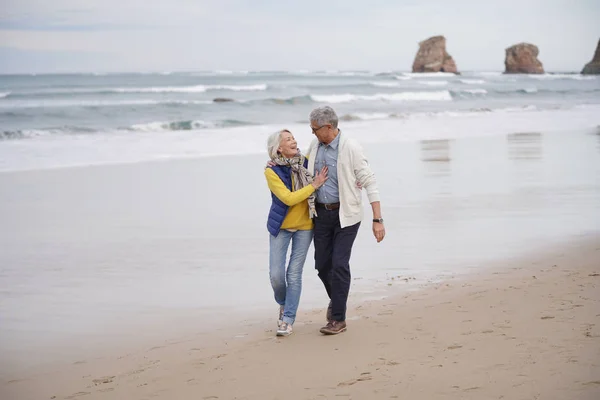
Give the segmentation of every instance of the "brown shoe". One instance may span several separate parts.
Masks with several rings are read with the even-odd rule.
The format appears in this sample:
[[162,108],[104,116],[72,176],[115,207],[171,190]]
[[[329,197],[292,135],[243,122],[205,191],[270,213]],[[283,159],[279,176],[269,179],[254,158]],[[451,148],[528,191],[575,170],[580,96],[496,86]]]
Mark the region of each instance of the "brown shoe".
[[332,301],[330,301],[328,306],[326,314],[326,318],[328,323],[333,321],[332,312]]
[[334,320],[329,322],[326,326],[320,329],[320,332],[326,335],[335,335],[343,332],[346,331],[347,327],[345,321],[336,321]]

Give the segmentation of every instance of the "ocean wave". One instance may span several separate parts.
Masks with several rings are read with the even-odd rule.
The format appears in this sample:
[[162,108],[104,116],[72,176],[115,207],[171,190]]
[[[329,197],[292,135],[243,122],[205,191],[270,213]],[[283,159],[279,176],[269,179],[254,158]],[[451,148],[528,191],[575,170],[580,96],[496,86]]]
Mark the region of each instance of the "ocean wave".
[[9,96],[12,93],[10,92],[0,92],[0,98],[4,98]]
[[28,129],[0,131],[0,140],[23,139],[54,135],[81,134],[87,134],[97,132],[96,130],[87,127],[67,126],[62,127],[39,129]]
[[404,84],[400,82],[371,82],[370,85],[378,87],[382,87],[395,88],[403,86]]
[[458,93],[477,94],[486,94],[489,92],[485,89],[481,88],[476,88],[474,89],[468,89],[454,90],[450,92],[454,93]]
[[379,120],[384,119],[397,118],[399,114],[391,113],[380,113],[374,112],[376,113],[358,113],[346,114],[339,118],[343,121],[371,120]]
[[534,87],[530,87],[532,88],[525,88],[517,90],[517,92],[529,94],[536,93],[538,92],[538,89]]
[[218,121],[188,120],[178,121],[162,121],[139,124],[135,124],[129,127],[119,129],[124,130],[143,132],[176,131],[195,130],[201,129],[219,128],[239,126],[256,125],[250,122],[230,119],[226,120]]
[[448,81],[418,81],[419,85],[420,84],[431,86],[444,86],[448,84]]
[[121,93],[202,93],[206,91],[206,86],[202,85],[195,85],[197,86],[175,87],[174,86],[168,87],[147,87],[127,88],[123,88],[105,89],[106,92]]
[[230,91],[264,91],[268,89],[268,84],[238,85],[216,85],[171,86],[159,87],[143,87],[91,88],[79,88],[57,89],[34,92],[14,93],[8,92],[4,93],[0,93],[0,97],[20,98],[47,97],[95,94],[99,95],[106,94],[112,94],[116,93],[120,94],[165,93],[203,93],[207,91],[219,90]]
[[552,80],[559,79],[586,80],[593,80],[597,78],[594,76],[589,76],[577,74],[558,74],[549,73],[545,74],[533,74],[527,75],[528,77],[540,80],[544,80],[548,79]]
[[452,97],[449,91],[432,91],[430,92],[404,92],[388,94],[380,93],[372,95],[337,94],[327,95],[312,95],[310,96],[313,101],[323,103],[342,103],[358,101],[439,101],[451,101]]
[[159,87],[137,88],[124,88],[108,89],[109,92],[126,93],[203,93],[207,91],[214,90],[245,91],[262,91],[267,90],[267,84],[255,84],[253,85],[201,85],[178,87]]
[[212,85],[206,86],[206,90],[220,90],[241,91],[263,91],[267,90],[268,86],[267,84],[257,84],[253,85]]
[[403,73],[404,76],[415,78],[434,78],[451,77],[455,77],[456,75],[457,74],[446,72],[424,72],[420,73]]
[[468,84],[484,84],[485,82],[484,80],[480,79],[461,79],[459,80],[461,83]]
[[494,71],[492,72],[480,72],[476,73],[476,75],[483,76],[501,76],[504,74],[501,72]]
[[26,102],[18,104],[4,104],[0,103],[0,108],[7,109],[47,108],[74,107],[92,108],[101,107],[139,106],[149,106],[160,105],[169,106],[192,105],[200,105],[213,104],[213,100],[160,100],[138,99],[136,100],[96,100],[88,101],[84,100],[64,101],[48,101]]
[[175,121],[164,121],[135,124],[127,127],[113,128],[108,128],[100,130],[86,127],[70,126],[66,126],[54,128],[34,129],[27,129],[0,131],[0,140],[21,139],[55,135],[109,134],[112,133],[137,132],[155,132],[178,131],[197,130],[215,128],[225,128],[230,127],[256,125],[255,123],[230,119],[218,121],[189,120]]

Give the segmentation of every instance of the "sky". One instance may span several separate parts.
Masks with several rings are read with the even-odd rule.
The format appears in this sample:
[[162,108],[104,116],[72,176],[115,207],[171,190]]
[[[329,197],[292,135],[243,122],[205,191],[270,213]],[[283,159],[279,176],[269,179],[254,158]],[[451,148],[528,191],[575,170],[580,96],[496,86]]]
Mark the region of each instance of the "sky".
[[305,0],[299,1],[229,0],[0,0],[0,73],[178,71],[201,70],[410,70],[419,42],[431,36],[442,34],[447,38],[447,50],[454,58],[460,71],[501,71],[504,67],[505,48],[520,42],[536,43],[540,50],[539,58],[547,71],[579,71],[592,58],[600,36],[600,0],[432,0],[424,1],[402,0]]

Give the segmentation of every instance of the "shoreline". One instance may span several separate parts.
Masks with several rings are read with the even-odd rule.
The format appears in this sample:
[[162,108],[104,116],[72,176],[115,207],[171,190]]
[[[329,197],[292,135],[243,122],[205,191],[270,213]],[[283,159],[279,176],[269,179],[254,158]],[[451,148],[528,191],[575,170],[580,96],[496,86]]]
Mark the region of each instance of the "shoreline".
[[54,398],[192,398],[278,398],[283,391],[291,390],[286,397],[307,398],[342,396],[361,398],[388,398],[409,393],[415,398],[516,398],[563,398],[592,399],[600,393],[600,270],[600,235],[596,233],[522,257],[499,260],[483,270],[451,277],[418,290],[398,292],[381,300],[349,301],[349,331],[335,337],[323,337],[317,332],[324,320],[324,309],[301,310],[293,335],[288,338],[275,338],[274,321],[255,320],[242,321],[208,334],[164,338],[143,350],[125,352],[114,356],[80,360],[71,365],[57,365],[35,375],[24,374],[2,384],[0,391],[5,399]]
[[[287,123],[161,132],[131,132],[127,134],[100,133],[93,135],[60,135],[26,139],[0,141],[0,174],[27,173],[99,167],[121,166],[152,163],[266,155],[264,144],[269,134],[283,126],[292,131],[305,150],[314,137],[307,128],[306,123]],[[351,121],[343,121],[346,130],[363,145],[380,145],[392,143],[412,143],[433,140],[468,140],[511,135],[521,132],[538,132],[544,134],[568,134],[574,131],[593,134],[597,134],[600,121],[590,109],[599,107],[594,104],[581,104],[565,110],[510,108],[506,110],[459,115],[452,111],[444,111],[432,118],[427,112],[412,117]],[[69,153],[61,153],[65,147],[73,150]],[[556,113],[562,113],[563,118],[555,119]],[[239,147],[244,151],[231,151]]]

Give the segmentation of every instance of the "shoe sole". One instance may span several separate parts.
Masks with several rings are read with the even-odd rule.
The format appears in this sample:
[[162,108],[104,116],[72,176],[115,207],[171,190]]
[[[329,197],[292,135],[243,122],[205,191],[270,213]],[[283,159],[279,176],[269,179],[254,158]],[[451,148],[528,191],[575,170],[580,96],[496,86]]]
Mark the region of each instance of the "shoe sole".
[[276,334],[276,336],[281,337],[285,337],[289,336],[294,332],[279,332],[279,330]]
[[348,329],[347,328],[346,326],[338,331],[332,331],[321,329],[320,332],[325,335],[336,335],[340,333],[344,332]]

